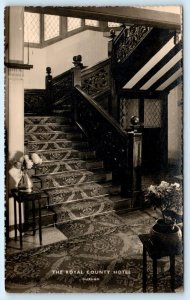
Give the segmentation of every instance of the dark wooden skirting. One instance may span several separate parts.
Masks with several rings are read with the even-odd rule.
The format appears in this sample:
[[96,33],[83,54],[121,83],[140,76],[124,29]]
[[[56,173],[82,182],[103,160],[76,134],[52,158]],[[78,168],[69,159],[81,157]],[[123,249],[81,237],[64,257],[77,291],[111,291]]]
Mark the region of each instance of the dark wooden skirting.
[[28,64],[14,63],[10,62],[9,64],[9,62],[5,62],[5,66],[8,68],[21,69],[29,70],[29,69],[33,68],[33,65]]
[[162,99],[163,95],[167,94],[167,91],[157,91],[141,90],[127,89],[123,88],[123,89],[119,91],[119,96],[122,97],[127,97],[129,99],[138,99],[142,98],[153,99]]
[[156,65],[152,67],[150,71],[146,73],[147,74],[133,86],[133,89],[137,90],[139,89],[153,76],[171,59],[182,49],[182,43],[181,41],[171,49]]
[[149,90],[155,90],[163,83],[173,75],[176,71],[182,67],[183,61],[182,59],[179,61],[170,69],[160,78],[153,84],[149,87]]

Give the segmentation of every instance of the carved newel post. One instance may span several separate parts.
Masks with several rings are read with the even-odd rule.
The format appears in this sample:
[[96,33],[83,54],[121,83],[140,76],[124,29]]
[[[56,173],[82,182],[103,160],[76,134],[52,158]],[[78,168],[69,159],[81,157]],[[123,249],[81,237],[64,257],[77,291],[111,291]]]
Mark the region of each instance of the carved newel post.
[[82,56],[80,55],[76,55],[78,56],[74,56],[73,59],[74,68],[73,69],[73,86],[78,85],[82,86],[81,85],[81,71],[84,67],[82,61]]
[[51,88],[52,86],[52,78],[51,71],[51,67],[46,67],[46,73],[47,73],[45,81],[46,90]]
[[52,110],[52,102],[53,98],[52,91],[52,82],[51,67],[47,67],[46,70],[47,76],[46,74],[45,81],[46,92],[47,112],[49,114],[51,114]]
[[135,116],[134,115],[131,119],[131,129],[132,129],[128,134],[128,159],[127,178],[127,182],[125,182],[125,189],[127,185],[127,187],[126,192],[127,190],[127,196],[132,197],[133,200],[132,207],[141,207],[142,205],[141,179],[141,175],[142,153],[142,133],[138,131],[140,127],[139,120],[139,118]]

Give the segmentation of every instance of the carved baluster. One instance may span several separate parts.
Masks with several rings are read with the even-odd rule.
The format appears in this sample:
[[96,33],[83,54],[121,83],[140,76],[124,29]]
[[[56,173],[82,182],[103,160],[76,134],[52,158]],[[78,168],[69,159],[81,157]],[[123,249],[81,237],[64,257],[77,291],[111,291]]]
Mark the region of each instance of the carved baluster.
[[47,108],[45,113],[51,114],[52,110],[52,102],[53,98],[52,91],[52,78],[53,78],[51,74],[51,69],[52,68],[48,67],[47,66],[46,71],[47,74],[45,78],[46,95],[46,101],[47,103],[46,108]]

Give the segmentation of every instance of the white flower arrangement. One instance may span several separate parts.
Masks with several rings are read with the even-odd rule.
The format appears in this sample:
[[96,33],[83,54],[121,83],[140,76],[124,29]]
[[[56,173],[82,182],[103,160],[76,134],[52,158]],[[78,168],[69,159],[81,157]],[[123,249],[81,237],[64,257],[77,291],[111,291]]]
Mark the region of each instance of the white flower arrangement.
[[32,153],[30,157],[27,154],[23,156],[15,163],[15,167],[21,170],[22,171],[29,170],[33,168],[34,166],[34,168],[38,165],[42,164],[42,160],[39,156],[38,154],[34,153]]
[[154,207],[154,209],[158,208],[162,214],[162,216],[165,221],[168,219],[173,219],[175,222],[182,215],[183,207],[182,192],[180,184],[176,183],[171,184],[165,181],[160,181],[162,182],[158,185],[152,185],[147,189],[147,193],[145,194],[145,198],[150,204],[150,205]]

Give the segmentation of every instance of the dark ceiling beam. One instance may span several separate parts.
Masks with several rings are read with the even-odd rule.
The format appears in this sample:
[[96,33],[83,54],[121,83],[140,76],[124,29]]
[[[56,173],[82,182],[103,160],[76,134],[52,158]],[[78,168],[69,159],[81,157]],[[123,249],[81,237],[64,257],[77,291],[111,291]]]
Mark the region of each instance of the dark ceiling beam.
[[152,77],[170,60],[182,49],[182,41],[181,41],[171,49],[158,63],[145,74],[132,88],[138,90],[139,89]]
[[25,7],[25,11],[36,12],[46,14],[50,14],[54,15],[75,17],[87,19],[93,19],[103,21],[107,21],[120,23],[131,24],[143,25],[162,28],[172,29],[177,30],[181,30],[181,18],[179,14],[176,14],[151,10],[143,9],[135,7],[120,6],[110,7],[112,6],[106,7],[68,7],[70,6],[64,7],[53,7],[49,6],[45,7],[39,7]]
[[155,90],[162,84],[167,80],[178,70],[182,67],[183,61],[182,59],[180,60],[172,67],[161,77],[153,84],[150,86],[148,90]]
[[173,82],[162,91],[168,93],[178,85],[183,82],[183,75],[180,76]]
[[154,91],[144,90],[140,90],[128,89],[124,88],[119,91],[120,101],[122,101],[122,97],[127,97],[127,99],[132,99],[136,98],[141,99],[139,98],[155,99],[162,99],[163,95],[163,91]]

